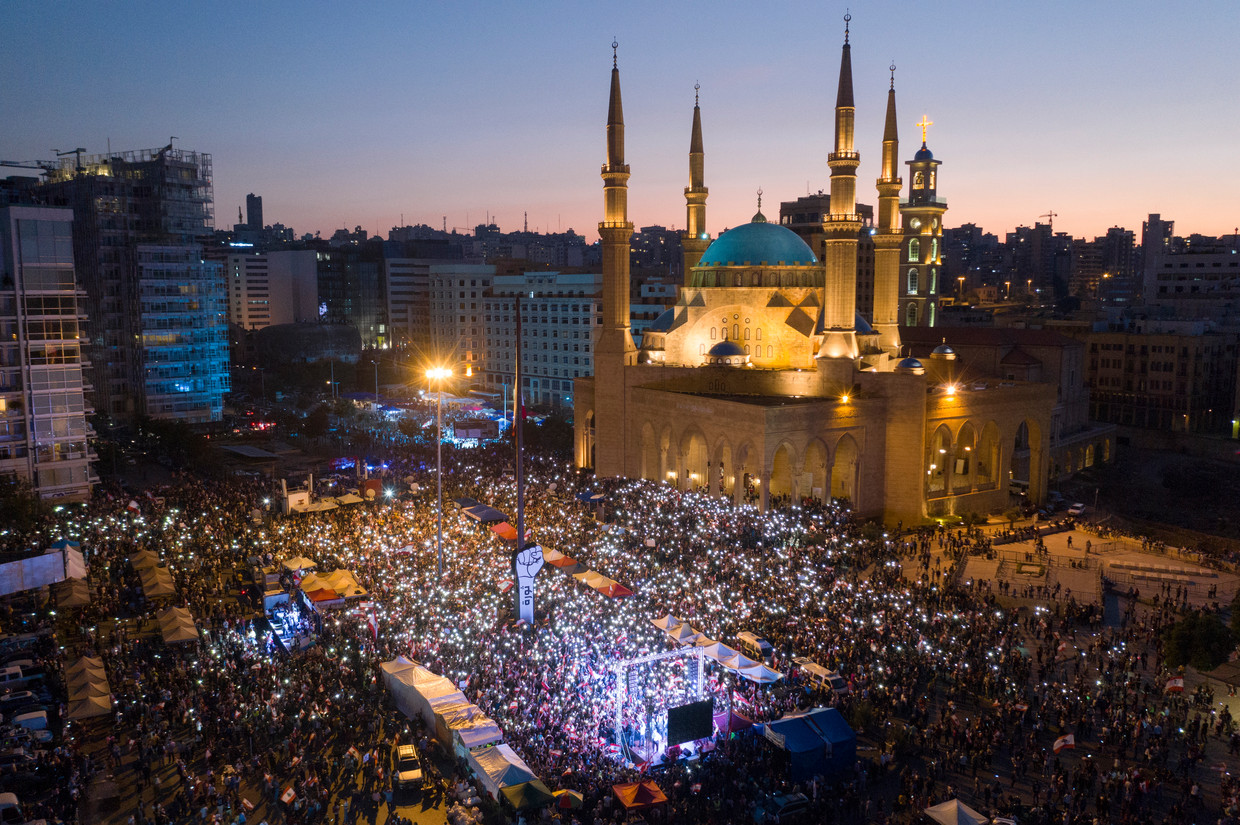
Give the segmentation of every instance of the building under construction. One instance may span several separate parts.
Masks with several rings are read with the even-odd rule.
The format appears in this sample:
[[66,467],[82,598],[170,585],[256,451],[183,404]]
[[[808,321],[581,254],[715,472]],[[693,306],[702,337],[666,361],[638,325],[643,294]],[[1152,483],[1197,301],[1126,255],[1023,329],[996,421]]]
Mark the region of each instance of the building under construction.
[[160,149],[117,152],[100,155],[67,154],[45,170],[45,179],[35,190],[38,201],[73,209],[73,240],[79,283],[85,291],[89,361],[93,364],[94,406],[108,424],[127,423],[139,415],[197,423],[219,420],[229,385],[225,282],[220,264],[203,260],[202,243],[214,228],[211,157],[207,154],[176,149],[170,144]]

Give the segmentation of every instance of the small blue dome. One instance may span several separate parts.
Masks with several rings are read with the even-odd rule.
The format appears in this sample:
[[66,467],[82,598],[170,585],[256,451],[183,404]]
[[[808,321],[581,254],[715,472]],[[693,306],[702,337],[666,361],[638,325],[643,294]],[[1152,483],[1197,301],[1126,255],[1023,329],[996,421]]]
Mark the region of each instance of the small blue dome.
[[954,355],[954,350],[944,342],[933,349],[932,354],[941,356]]
[[734,357],[739,356],[744,357],[745,353],[742,347],[732,341],[723,341],[712,346],[708,352],[708,356],[713,358]]
[[914,357],[906,357],[897,364],[897,369],[912,371],[925,369],[923,363]]
[[801,266],[817,264],[818,260],[809,246],[798,236],[786,227],[763,220],[741,225],[725,232],[710,245],[699,261],[698,266],[703,267],[737,265],[774,265]]
[[933,155],[924,143],[923,143],[921,148],[915,153],[913,160],[916,161],[920,161],[933,160]]

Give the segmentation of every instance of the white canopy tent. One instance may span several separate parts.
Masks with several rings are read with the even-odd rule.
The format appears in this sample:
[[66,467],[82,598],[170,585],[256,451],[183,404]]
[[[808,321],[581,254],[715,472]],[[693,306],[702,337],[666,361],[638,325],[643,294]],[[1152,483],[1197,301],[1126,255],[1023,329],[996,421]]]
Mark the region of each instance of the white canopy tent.
[[489,795],[497,801],[503,788],[525,783],[537,778],[529,767],[507,744],[500,744],[493,747],[480,748],[469,751],[466,760]]

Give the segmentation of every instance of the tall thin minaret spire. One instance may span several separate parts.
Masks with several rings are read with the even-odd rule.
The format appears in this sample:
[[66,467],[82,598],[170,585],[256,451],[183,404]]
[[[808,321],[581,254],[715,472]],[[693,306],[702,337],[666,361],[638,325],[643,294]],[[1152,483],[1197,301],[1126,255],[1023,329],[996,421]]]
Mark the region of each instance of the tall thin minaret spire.
[[617,53],[618,43],[612,40],[613,58],[607,125],[607,155],[601,173],[604,184],[604,215],[599,227],[602,246],[603,289],[602,324],[595,347],[594,409],[595,413],[595,470],[600,477],[625,475],[626,438],[625,385],[625,368],[636,363],[636,349],[630,331],[630,244],[634,226],[627,215],[627,182],[631,172],[624,159],[624,127]]
[[710,238],[706,228],[706,204],[708,190],[704,183],[704,154],[699,97],[700,84],[694,84],[695,96],[689,154],[689,184],[684,191],[687,204],[686,229],[682,236],[683,264],[683,283],[688,287],[692,282],[692,271],[709,245]]
[[899,327],[899,283],[900,269],[899,254],[903,236],[899,216],[899,204],[902,181],[898,173],[898,132],[894,83],[895,62],[890,65],[891,79],[888,96],[882,150],[881,174],[877,181],[879,200],[879,217],[877,230],[874,236],[875,250],[875,275],[873,327],[880,335],[880,345],[893,357],[898,358],[901,350]]
[[834,151],[829,155],[830,181],[830,211],[823,223],[823,234],[825,238],[825,283],[823,337],[818,354],[819,359],[856,359],[859,354],[855,329],[857,264],[856,259],[861,220],[856,213],[856,171],[859,165],[859,156],[854,147],[854,125],[855,117],[849,36],[850,14],[846,14],[835,114],[835,134]]

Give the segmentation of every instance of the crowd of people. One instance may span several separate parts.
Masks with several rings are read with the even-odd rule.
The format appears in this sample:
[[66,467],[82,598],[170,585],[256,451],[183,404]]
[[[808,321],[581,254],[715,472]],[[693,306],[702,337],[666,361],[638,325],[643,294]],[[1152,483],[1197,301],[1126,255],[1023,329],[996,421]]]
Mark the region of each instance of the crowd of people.
[[[252,508],[275,492],[258,480],[207,481],[184,473],[156,496],[108,495],[63,517],[57,533],[81,542],[89,560],[92,604],[70,620],[75,632],[65,654],[101,654],[113,689],[117,727],[75,725],[64,751],[80,804],[93,775],[105,770],[131,777],[137,798],[121,800],[135,823],[226,822],[353,822],[392,808],[391,752],[400,741],[423,744],[432,799],[468,779],[466,768],[416,720],[400,716],[385,699],[379,664],[403,655],[450,679],[502,729],[506,741],[550,788],[580,791],[582,807],[527,815],[591,825],[621,818],[612,785],[652,775],[670,800],[647,816],[678,822],[754,822],[777,792],[807,794],[814,822],[912,822],[927,805],[955,796],[991,812],[1019,801],[1036,811],[1020,821],[1145,823],[1202,814],[1237,823],[1240,789],[1227,773],[1205,793],[1201,786],[1236,736],[1232,718],[1217,705],[1164,689],[1172,675],[1160,661],[1160,633],[1178,614],[1173,602],[1138,610],[1134,599],[1117,627],[1100,628],[1099,613],[1062,597],[1033,610],[1005,609],[999,593],[958,583],[955,565],[990,546],[982,531],[927,529],[894,536],[853,521],[845,503],[810,502],[766,511],[649,481],[590,479],[551,453],[526,456],[526,525],[537,542],[625,585],[634,595],[612,599],[548,564],[537,577],[535,624],[515,623],[510,592],[512,544],[450,508],[443,521],[443,576],[438,575],[435,498],[410,495],[319,513],[251,519]],[[869,748],[850,770],[798,784],[788,779],[788,756],[751,731],[724,737],[712,753],[693,763],[633,764],[616,727],[639,730],[648,709],[637,696],[618,708],[617,663],[673,647],[653,621],[671,613],[710,639],[732,645],[743,630],[768,638],[775,650],[769,665],[786,678],[760,685],[722,667],[707,666],[706,689],[718,710],[731,709],[759,725],[801,708],[835,704]],[[250,569],[294,555],[310,557],[321,571],[350,569],[368,591],[362,605],[323,613],[314,646],[292,655],[275,650]],[[507,446],[446,450],[445,499],[466,495],[516,516]],[[148,623],[153,609],[127,559],[142,548],[158,553],[175,576],[175,603],[189,608],[202,633],[195,645],[167,646]],[[390,479],[414,478],[433,491],[433,451],[406,444],[385,457]],[[802,656],[843,675],[847,691],[818,690],[794,676]],[[578,499],[584,491],[603,494],[600,505]],[[665,678],[651,663],[646,683]]]

